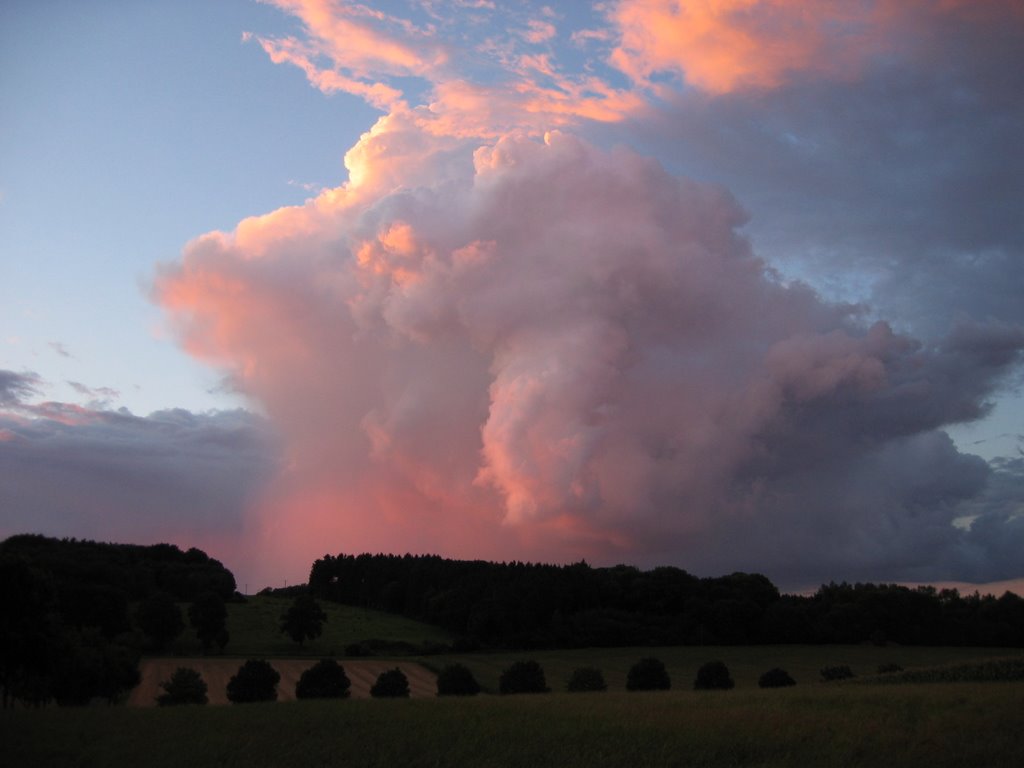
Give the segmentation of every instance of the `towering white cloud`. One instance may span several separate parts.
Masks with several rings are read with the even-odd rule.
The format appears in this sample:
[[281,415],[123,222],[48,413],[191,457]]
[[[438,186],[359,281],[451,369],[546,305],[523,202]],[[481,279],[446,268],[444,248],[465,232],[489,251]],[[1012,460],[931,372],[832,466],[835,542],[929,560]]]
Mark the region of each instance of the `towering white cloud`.
[[[959,454],[937,428],[980,415],[992,386],[1024,349],[1024,334],[966,324],[938,346],[926,346],[879,323],[866,327],[854,307],[826,304],[802,284],[782,285],[737,232],[746,217],[725,190],[670,177],[657,163],[624,149],[605,152],[569,135],[550,133],[542,141],[508,136],[470,151],[463,143],[403,166],[408,149],[438,146],[412,123],[391,114],[349,156],[370,159],[357,180],[307,203],[199,240],[160,275],[156,294],[176,320],[187,348],[231,368],[241,389],[262,403],[284,435],[293,463],[264,522],[269,530],[288,527],[297,547],[329,537],[347,549],[437,550],[464,555],[669,559],[710,569],[763,567],[791,581],[810,579],[830,562],[845,571],[907,578],[968,569],[973,532],[952,526],[962,502],[979,496],[989,471],[983,461]],[[1010,564],[993,559],[987,571],[1004,578]]]

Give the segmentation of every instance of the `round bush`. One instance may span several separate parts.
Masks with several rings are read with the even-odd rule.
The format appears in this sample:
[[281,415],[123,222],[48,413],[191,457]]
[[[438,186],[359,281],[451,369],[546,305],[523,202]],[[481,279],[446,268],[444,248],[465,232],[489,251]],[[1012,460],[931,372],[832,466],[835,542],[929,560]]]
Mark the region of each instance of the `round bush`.
[[626,686],[628,691],[667,690],[671,688],[671,681],[664,664],[661,660],[654,658],[645,658],[640,660],[631,667],[628,673]]
[[323,659],[313,666],[303,671],[296,685],[295,696],[299,699],[326,698],[344,698],[349,696],[351,683],[342,666],[332,659]]
[[877,671],[878,674],[891,674],[904,671],[901,665],[894,663],[886,663],[878,666]]
[[699,668],[693,687],[698,690],[725,690],[732,689],[735,685],[727,667],[723,662],[717,660],[706,663]]
[[837,665],[822,668],[820,672],[821,676],[824,681],[833,681],[847,679],[851,678],[855,676],[851,669],[848,665]]
[[759,687],[764,688],[775,688],[793,686],[797,683],[784,669],[778,668],[773,668],[760,676],[758,683]]
[[533,660],[515,662],[502,673],[499,682],[499,693],[504,694],[535,693],[548,692],[548,688],[543,670],[539,663]]
[[198,672],[191,668],[178,668],[172,675],[170,679],[159,684],[164,691],[156,700],[159,706],[195,704],[203,705],[208,703],[207,686]]
[[567,684],[567,690],[570,692],[586,692],[605,691],[607,686],[601,670],[593,667],[582,667],[574,670]]
[[471,671],[463,665],[456,663],[444,667],[437,676],[437,696],[443,696],[447,695],[466,696],[477,695],[480,691],[480,686]]
[[246,703],[272,701],[276,701],[277,697],[276,687],[280,679],[280,675],[266,660],[254,660],[250,659],[244,663],[230,680],[227,686],[227,698],[234,703]]
[[381,673],[370,690],[371,696],[377,698],[408,698],[410,694],[409,686],[407,677],[398,667]]

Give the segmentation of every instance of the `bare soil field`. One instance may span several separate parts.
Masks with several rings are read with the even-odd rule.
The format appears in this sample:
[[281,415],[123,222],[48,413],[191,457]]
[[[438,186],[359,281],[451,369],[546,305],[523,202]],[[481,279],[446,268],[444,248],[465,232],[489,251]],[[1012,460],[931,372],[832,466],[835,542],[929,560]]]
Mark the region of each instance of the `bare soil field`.
[[[156,706],[156,697],[163,693],[160,683],[169,679],[177,667],[188,667],[197,670],[208,685],[209,704],[227,704],[226,689],[228,682],[246,660],[235,658],[207,658],[163,658],[143,659],[140,665],[141,683],[132,691],[128,701],[129,706],[138,707]],[[340,662],[352,684],[350,696],[354,698],[370,698],[370,689],[381,672],[397,667],[401,669],[408,679],[412,698],[432,698],[436,696],[436,675],[418,663],[407,661],[374,660],[345,660]],[[303,671],[316,663],[311,659],[270,659],[270,664],[282,675],[278,687],[278,701],[291,701],[295,699],[295,687]]]

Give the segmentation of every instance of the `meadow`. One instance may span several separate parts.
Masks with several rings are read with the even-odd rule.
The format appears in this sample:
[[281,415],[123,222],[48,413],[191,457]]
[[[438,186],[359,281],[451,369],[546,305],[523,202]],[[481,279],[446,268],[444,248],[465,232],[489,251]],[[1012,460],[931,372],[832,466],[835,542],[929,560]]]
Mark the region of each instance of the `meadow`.
[[[357,766],[567,766],[928,766],[1017,767],[1024,749],[1024,686],[1019,682],[918,682],[964,678],[924,671],[930,668],[961,669],[969,663],[1012,657],[1021,665],[1020,649],[825,645],[641,647],[346,658],[344,648],[374,638],[411,647],[452,642],[449,635],[433,627],[380,612],[323,603],[328,619],[321,637],[300,647],[278,632],[278,620],[291,600],[260,595],[229,607],[230,642],[224,654],[193,658],[199,647],[185,635],[164,655],[143,659],[147,692],[133,694],[132,703],[150,705],[156,681],[178,665],[196,665],[211,685],[211,701],[223,701],[223,685],[245,657],[262,657],[285,669],[279,703],[175,708],[105,706],[0,711],[0,740],[3,766],[175,766]],[[299,671],[320,656],[336,656],[353,678],[353,698],[339,701],[294,701],[292,689]],[[501,671],[518,659],[535,659],[544,667],[550,694],[495,696]],[[455,661],[471,669],[487,693],[468,699],[436,698],[432,691],[433,673]],[[674,686],[669,692],[626,693],[626,672],[634,662],[650,655],[665,662]],[[413,699],[377,700],[365,697],[374,670],[401,665],[413,682]],[[737,685],[732,691],[697,692],[691,689],[698,666],[715,658],[727,664]],[[574,695],[563,691],[573,670],[584,665],[602,669],[609,691]],[[759,675],[772,667],[784,667],[798,682],[792,689],[763,690],[756,686]],[[881,664],[903,666],[912,676],[898,685],[866,685]],[[857,682],[819,683],[821,667],[847,664],[858,676]]]
[[762,768],[819,766],[960,767],[1016,768],[1024,751],[1024,685],[1003,683],[882,686],[815,684],[772,690],[744,688],[721,692],[670,691],[666,692],[481,696],[470,699],[354,700],[157,709],[102,707],[79,709],[10,710],[0,713],[0,739],[5,766],[165,766],[169,768],[329,766],[475,766],[497,768],[549,766],[757,766]]
[[[292,603],[292,598],[257,595],[248,597],[244,603],[228,603],[227,627],[230,638],[223,655],[231,657],[304,657],[316,658],[344,655],[346,646],[372,639],[416,645],[451,643],[452,637],[442,629],[393,614],[323,601],[319,604],[328,617],[320,636],[299,646],[279,630],[280,617]],[[192,657],[200,654],[201,648],[192,631],[187,628],[163,655]],[[180,604],[181,609],[187,620],[188,604]]]

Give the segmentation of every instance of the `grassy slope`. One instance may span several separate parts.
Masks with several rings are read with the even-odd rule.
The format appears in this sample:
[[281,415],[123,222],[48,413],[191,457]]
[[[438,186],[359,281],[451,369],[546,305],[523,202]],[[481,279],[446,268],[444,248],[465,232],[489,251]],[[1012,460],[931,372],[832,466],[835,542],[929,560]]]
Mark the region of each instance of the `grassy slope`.
[[1009,684],[939,684],[926,686],[801,686],[785,690],[763,691],[568,694],[447,700],[306,702],[165,710],[109,708],[0,712],[0,736],[6,766],[216,766],[485,766],[739,766],[875,766],[939,768],[974,765],[996,768],[1018,766],[1024,747],[1024,686]]
[[707,661],[719,659],[727,665],[738,688],[756,688],[759,675],[774,667],[783,667],[800,684],[817,683],[823,666],[846,664],[858,675],[873,675],[881,663],[895,663],[907,669],[942,665],[979,659],[1022,655],[1020,649],[989,648],[838,646],[785,646],[747,646],[589,649],[562,651],[527,651],[512,653],[427,657],[423,662],[436,671],[451,661],[457,661],[469,667],[487,692],[497,692],[500,673],[516,659],[535,659],[543,666],[548,686],[555,691],[563,691],[573,669],[582,666],[594,666],[602,670],[610,691],[624,690],[628,669],[639,659],[648,656],[659,658],[665,663],[675,689],[690,689],[699,667]]
[[[342,655],[346,645],[372,638],[415,643],[430,642],[451,642],[451,637],[441,629],[387,613],[324,602],[320,603],[328,617],[321,636],[315,640],[309,641],[301,648],[279,630],[280,617],[292,603],[291,599],[261,596],[253,596],[245,603],[232,603],[228,605],[228,628],[230,639],[224,651],[227,656],[252,657],[281,657]],[[200,654],[200,647],[191,628],[187,627],[171,649],[172,655],[193,656]],[[187,621],[187,605],[181,605],[182,609]]]

